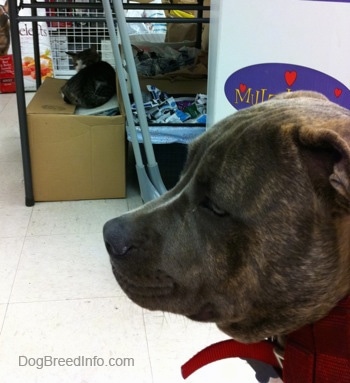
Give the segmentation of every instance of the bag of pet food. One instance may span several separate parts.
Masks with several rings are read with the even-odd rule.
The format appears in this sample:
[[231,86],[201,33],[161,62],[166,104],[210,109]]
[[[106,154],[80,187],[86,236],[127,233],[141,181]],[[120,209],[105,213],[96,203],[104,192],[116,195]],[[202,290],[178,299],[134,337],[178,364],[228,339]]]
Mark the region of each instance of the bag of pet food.
[[[14,70],[11,44],[10,39],[10,21],[8,13],[8,0],[0,0],[0,93],[15,92],[15,75]],[[24,21],[19,23],[19,28],[22,62],[24,86],[26,91],[36,91],[36,79],[34,55],[32,23]],[[47,77],[53,77],[53,72],[52,57],[49,34],[46,22],[38,22],[38,33],[40,56],[41,79],[42,81]],[[31,9],[25,8],[19,11],[19,16],[31,16]],[[38,16],[45,16],[45,9],[37,9]],[[30,2],[30,0],[24,0],[24,3]]]
[[15,92],[14,73],[12,56],[10,53],[10,25],[7,5],[7,1],[3,0],[0,0],[0,93],[9,92]]

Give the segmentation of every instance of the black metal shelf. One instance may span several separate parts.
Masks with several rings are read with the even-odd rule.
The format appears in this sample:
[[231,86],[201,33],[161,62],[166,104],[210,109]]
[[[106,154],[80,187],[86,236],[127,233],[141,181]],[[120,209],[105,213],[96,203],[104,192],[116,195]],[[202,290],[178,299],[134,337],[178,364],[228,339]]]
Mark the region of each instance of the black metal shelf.
[[[29,207],[35,204],[33,189],[29,142],[26,109],[25,90],[23,76],[19,29],[19,22],[32,22],[33,34],[34,59],[36,64],[35,70],[36,76],[36,88],[38,89],[41,84],[40,63],[40,55],[38,33],[38,22],[53,22],[57,21],[76,22],[105,22],[105,17],[51,16],[37,16],[37,9],[90,9],[103,11],[102,3],[68,2],[39,2],[33,0],[29,3],[24,3],[22,0],[18,6],[15,1],[9,1],[9,9],[13,59],[14,64],[16,92],[18,113],[20,134],[25,194],[25,205]],[[180,10],[197,10],[197,17],[188,19],[182,18],[166,18],[161,22],[170,23],[197,23],[197,43],[200,42],[202,24],[209,23],[209,18],[203,17],[203,11],[208,11],[211,7],[203,5],[203,0],[198,0],[196,4],[152,4],[138,3],[140,4],[123,3],[124,9]],[[126,18],[126,22],[159,22],[160,18],[143,18]],[[32,16],[20,16],[19,11],[23,8],[31,8]]]

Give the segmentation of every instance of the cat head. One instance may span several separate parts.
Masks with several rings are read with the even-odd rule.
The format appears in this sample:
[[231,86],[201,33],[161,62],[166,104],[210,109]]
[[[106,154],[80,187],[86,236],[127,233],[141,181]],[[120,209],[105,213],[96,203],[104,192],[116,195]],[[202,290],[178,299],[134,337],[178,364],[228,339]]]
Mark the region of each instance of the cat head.
[[101,61],[101,58],[99,54],[94,47],[92,47],[87,49],[80,52],[71,52],[69,51],[65,53],[72,57],[73,63],[77,72],[82,69],[94,63]]

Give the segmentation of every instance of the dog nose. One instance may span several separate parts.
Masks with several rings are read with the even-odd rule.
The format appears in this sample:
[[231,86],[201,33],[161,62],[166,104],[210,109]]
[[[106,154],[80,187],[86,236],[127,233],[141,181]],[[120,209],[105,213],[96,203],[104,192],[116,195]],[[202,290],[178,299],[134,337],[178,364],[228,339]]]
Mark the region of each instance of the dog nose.
[[124,230],[118,219],[112,219],[105,224],[103,228],[103,233],[105,245],[108,252],[110,256],[117,259],[126,255],[132,247],[131,245],[128,245],[127,237],[125,227]]

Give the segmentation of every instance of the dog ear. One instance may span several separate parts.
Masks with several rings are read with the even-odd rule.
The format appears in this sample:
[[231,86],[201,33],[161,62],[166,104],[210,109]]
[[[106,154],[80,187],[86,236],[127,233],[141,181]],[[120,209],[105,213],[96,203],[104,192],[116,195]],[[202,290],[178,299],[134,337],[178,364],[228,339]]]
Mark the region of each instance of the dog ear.
[[298,145],[302,159],[307,168],[311,180],[316,190],[319,192],[330,194],[330,186],[334,196],[334,189],[341,197],[344,205],[344,197],[347,201],[347,206],[350,201],[350,116],[346,118],[335,121],[330,121],[330,125],[337,125],[331,129],[324,128],[312,129],[305,127],[301,127],[298,136]]

